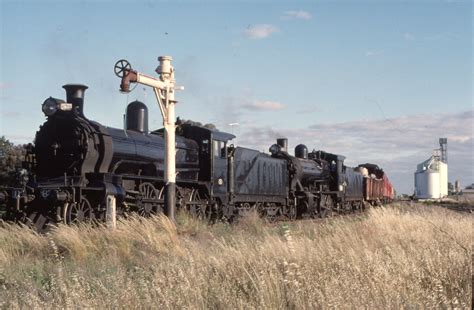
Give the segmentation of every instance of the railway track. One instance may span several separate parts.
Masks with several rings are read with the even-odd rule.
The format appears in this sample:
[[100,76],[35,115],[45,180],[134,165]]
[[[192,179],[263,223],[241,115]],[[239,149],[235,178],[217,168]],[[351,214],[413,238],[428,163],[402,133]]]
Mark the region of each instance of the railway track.
[[[367,206],[363,209],[356,210],[344,212],[338,212],[334,211],[327,215],[322,217],[318,216],[314,217],[308,215],[304,215],[295,219],[291,219],[285,216],[281,216],[273,218],[268,218],[264,216],[258,216],[265,221],[267,225],[272,226],[278,226],[287,223],[294,223],[298,222],[303,223],[307,222],[310,223],[321,223],[325,222],[330,219],[345,217],[362,217],[367,215],[368,211],[373,208],[378,208],[381,206]],[[250,211],[245,214],[241,214],[235,218],[233,222],[237,222],[249,216],[252,216],[253,213],[256,213],[256,211]],[[387,204],[383,206],[388,206]]]
[[441,206],[448,209],[459,212],[474,213],[474,205],[472,204],[442,204],[439,206]]

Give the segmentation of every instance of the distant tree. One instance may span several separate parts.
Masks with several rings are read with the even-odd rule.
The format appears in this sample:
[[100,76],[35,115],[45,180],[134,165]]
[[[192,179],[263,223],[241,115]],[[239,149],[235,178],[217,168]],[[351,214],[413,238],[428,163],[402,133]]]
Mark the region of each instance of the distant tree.
[[21,164],[24,159],[26,152],[25,145],[15,145],[3,136],[0,139],[0,185],[10,185],[14,180],[14,173],[17,168],[21,168]]
[[1,137],[0,138],[0,159],[3,159],[6,155],[7,152],[13,147],[13,143],[12,143],[9,141],[3,136]]

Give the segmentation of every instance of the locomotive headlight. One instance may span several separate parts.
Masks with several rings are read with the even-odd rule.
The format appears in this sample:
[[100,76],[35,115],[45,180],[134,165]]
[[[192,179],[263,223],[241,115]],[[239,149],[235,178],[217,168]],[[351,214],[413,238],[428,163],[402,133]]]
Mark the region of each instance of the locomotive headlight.
[[42,110],[43,112],[46,116],[50,116],[54,114],[59,110],[64,111],[71,111],[72,109],[72,105],[71,103],[67,103],[62,100],[50,97],[49,98],[45,100],[42,106]]
[[43,102],[42,109],[43,113],[47,116],[50,116],[54,114],[58,109],[58,101],[51,97],[47,99]]
[[272,155],[275,154],[276,154],[281,151],[281,147],[277,144],[273,144],[269,149],[269,150]]

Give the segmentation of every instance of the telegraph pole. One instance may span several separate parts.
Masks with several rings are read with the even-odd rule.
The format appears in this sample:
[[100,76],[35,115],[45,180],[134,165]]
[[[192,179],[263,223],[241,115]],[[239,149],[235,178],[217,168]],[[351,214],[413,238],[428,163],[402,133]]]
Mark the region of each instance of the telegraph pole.
[[231,123],[227,124],[231,127],[231,133],[234,134],[234,126],[238,126],[241,124],[237,123]]
[[132,69],[130,64],[125,60],[119,60],[115,65],[114,69],[117,76],[121,77],[120,91],[125,92],[130,92],[130,83],[137,83],[149,86],[153,88],[163,119],[165,134],[165,211],[166,215],[173,221],[175,220],[176,198],[176,173],[175,158],[176,154],[175,141],[175,105],[177,101],[175,99],[175,90],[184,88],[175,86],[174,69],[171,63],[172,58],[169,56],[158,56],[159,65],[155,71],[160,75],[158,79],[138,72]]

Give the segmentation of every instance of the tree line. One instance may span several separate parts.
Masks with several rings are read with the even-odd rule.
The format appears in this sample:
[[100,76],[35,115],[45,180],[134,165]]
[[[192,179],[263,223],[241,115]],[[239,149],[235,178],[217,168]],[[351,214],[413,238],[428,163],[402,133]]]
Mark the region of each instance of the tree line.
[[16,145],[8,140],[4,135],[0,139],[0,186],[7,186],[12,184],[15,180],[15,172],[17,168],[21,168],[24,158],[26,154],[26,145]]

